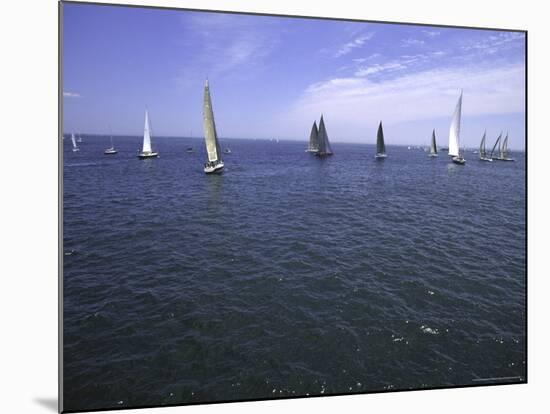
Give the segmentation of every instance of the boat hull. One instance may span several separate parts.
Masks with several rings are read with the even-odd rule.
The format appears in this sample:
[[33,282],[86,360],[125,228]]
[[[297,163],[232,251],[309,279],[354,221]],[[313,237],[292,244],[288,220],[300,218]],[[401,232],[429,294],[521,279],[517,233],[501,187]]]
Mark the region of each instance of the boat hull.
[[480,161],[492,162],[493,160],[492,158],[480,157]]
[[452,162],[459,165],[463,165],[467,162],[466,161],[465,159],[461,157],[455,157],[457,156],[453,157],[452,158]]
[[500,161],[515,162],[515,159],[511,158],[495,158],[495,160]]
[[383,160],[383,159],[387,158],[387,154],[382,154],[378,153],[375,155],[375,159]]
[[224,168],[224,163],[222,162],[220,162],[214,165],[205,165],[204,170],[205,173],[208,174],[218,174],[222,173]]
[[320,157],[330,156],[334,155],[332,153],[324,152],[315,152],[314,155]]
[[438,157],[438,154],[428,154],[428,157],[433,158]]
[[138,156],[139,159],[143,159],[154,158],[158,157],[158,153],[154,152],[150,152],[152,153],[140,153]]
[[118,151],[116,150],[111,150],[109,149],[104,151],[104,155],[112,155],[117,154]]

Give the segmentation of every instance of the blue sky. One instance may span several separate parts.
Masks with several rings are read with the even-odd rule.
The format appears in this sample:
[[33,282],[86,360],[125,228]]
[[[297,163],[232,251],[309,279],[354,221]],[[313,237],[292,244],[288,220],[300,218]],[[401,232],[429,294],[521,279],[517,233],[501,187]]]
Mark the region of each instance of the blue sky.
[[469,146],[477,146],[485,128],[491,142],[501,130],[510,131],[510,147],[524,149],[525,54],[524,33],[388,24],[289,18],[64,3],[63,72],[64,130],[86,133],[142,134],[145,107],[149,110],[154,134],[168,136],[202,136],[202,95],[205,77],[209,78],[218,132],[221,137],[295,139],[307,141],[312,122],[323,113],[331,142],[375,142],[377,124],[382,119],[387,144],[427,144],[435,127],[440,145],[446,145],[450,121],[460,90],[464,91],[463,105],[462,142]]

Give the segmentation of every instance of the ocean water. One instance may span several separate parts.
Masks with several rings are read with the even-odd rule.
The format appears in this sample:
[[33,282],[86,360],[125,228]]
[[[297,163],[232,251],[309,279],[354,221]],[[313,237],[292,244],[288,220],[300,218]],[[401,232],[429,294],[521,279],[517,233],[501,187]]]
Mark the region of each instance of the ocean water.
[[513,153],[518,162],[480,162],[468,151],[466,167],[450,164],[446,152],[432,160],[421,150],[389,145],[386,161],[375,161],[373,145],[333,143],[334,157],[320,159],[304,152],[306,141],[224,140],[233,152],[224,156],[225,174],[208,176],[201,171],[205,156],[203,140],[188,138],[153,138],[153,145],[160,153],[159,159],[137,160],[141,137],[115,137],[118,155],[105,157],[106,137],[85,136],[79,153],[72,153],[69,139],[64,141],[63,249],[64,253],[64,408],[68,410],[190,403],[518,382],[526,381],[526,269],[525,154]]

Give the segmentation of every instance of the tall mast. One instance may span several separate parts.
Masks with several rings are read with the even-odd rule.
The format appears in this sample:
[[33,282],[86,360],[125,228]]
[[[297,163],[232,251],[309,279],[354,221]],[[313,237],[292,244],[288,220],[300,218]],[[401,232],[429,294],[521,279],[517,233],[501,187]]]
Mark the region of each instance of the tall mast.
[[203,105],[203,125],[205,137],[205,142],[208,155],[208,160],[211,162],[221,161],[221,153],[218,140],[215,123],[210,93],[208,79],[205,82]]

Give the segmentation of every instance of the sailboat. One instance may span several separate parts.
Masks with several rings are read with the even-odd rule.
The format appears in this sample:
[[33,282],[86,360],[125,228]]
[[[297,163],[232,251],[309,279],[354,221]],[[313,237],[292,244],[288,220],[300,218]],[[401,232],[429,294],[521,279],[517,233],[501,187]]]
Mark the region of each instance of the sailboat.
[[319,147],[318,133],[319,133],[316,121],[314,121],[310,134],[309,143],[308,147],[305,152],[309,152],[314,153],[318,151]]
[[486,131],[485,131],[482,138],[479,151],[480,161],[486,161],[491,162],[492,160],[492,158],[486,156],[486,149],[485,145],[486,139]]
[[320,157],[333,155],[333,154],[324,122],[323,115],[321,115],[319,126],[318,135],[318,150],[315,155]]
[[79,150],[79,149],[75,140],[75,136],[73,132],[71,135],[72,146],[73,145],[72,151],[74,152],[78,152]]
[[387,157],[386,151],[385,148],[384,137],[383,133],[382,122],[380,121],[377,133],[377,152],[375,156],[376,159],[383,159]]
[[497,160],[502,161],[515,161],[515,159],[511,158],[508,157],[508,131],[501,147],[499,147],[500,152],[499,157],[496,158]]
[[434,129],[432,133],[431,146],[430,145],[429,157],[433,158],[438,156],[437,148],[436,144],[435,129]]
[[146,109],[145,114],[145,123],[144,128],[143,145],[141,153],[138,154],[138,158],[143,159],[158,157],[158,152],[153,152],[151,146],[151,134],[149,122],[148,112]]
[[118,151],[115,148],[113,142],[113,138],[111,134],[110,138],[110,142],[111,144],[110,148],[107,148],[104,152],[105,155],[112,155],[117,154]]
[[78,139],[77,141],[78,143],[82,143],[83,142],[82,137],[80,133],[76,134],[78,135]]
[[448,153],[452,158],[452,162],[460,165],[464,165],[466,161],[461,155],[460,150],[460,129],[461,117],[462,95],[462,90],[459,98],[452,119],[449,134],[449,146]]
[[499,146],[499,150],[498,148],[499,153],[501,152],[501,148],[500,143],[502,136],[502,132],[501,132],[498,137],[491,151],[489,158],[492,159],[493,159],[493,152],[494,154],[496,147],[497,149],[497,145]]
[[203,125],[205,137],[205,143],[208,156],[208,161],[204,166],[204,172],[208,174],[213,173],[222,173],[224,166],[224,164],[221,158],[221,153],[218,139],[216,129],[208,81],[206,80],[204,89],[203,110]]

